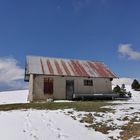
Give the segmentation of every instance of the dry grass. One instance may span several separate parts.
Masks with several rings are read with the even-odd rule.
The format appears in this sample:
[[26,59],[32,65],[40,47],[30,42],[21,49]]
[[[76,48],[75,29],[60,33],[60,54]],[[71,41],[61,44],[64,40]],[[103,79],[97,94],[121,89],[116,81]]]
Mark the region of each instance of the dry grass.
[[121,120],[125,121],[129,121],[129,117],[127,116],[126,116]]
[[82,123],[85,123],[92,124],[93,122],[94,117],[93,116],[90,112],[89,114],[85,114],[85,117],[81,118],[83,119],[79,121]]
[[128,125],[122,127],[123,132],[122,130],[121,135],[121,139],[123,140],[127,140],[131,138],[132,137],[140,137],[140,124],[134,124],[134,123],[130,121],[128,124]]
[[33,103],[17,104],[12,104],[4,105],[0,105],[0,111],[18,110],[21,109],[35,109],[42,110],[47,109],[51,110],[64,109],[68,109],[72,108],[78,111],[82,111],[91,112],[91,111],[96,112],[107,112],[112,111],[112,109],[106,108],[100,108],[107,105],[109,105],[111,104],[106,101],[79,101],[75,102],[69,102],[53,103],[55,102],[49,103]]
[[107,126],[107,123],[96,123],[89,126],[90,127],[94,129],[96,130],[94,131],[98,131],[103,133],[104,134],[108,134],[109,132],[107,131],[111,130],[112,130],[112,131],[116,129],[116,127],[112,126]]

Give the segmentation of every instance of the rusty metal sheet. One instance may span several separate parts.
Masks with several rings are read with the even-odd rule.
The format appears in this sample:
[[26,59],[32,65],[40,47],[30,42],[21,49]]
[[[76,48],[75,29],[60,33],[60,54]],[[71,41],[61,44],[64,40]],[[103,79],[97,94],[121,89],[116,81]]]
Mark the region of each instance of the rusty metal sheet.
[[50,74],[52,74],[53,76],[54,72],[54,71],[51,65],[50,60],[46,60],[47,66],[49,70]]
[[58,73],[58,75],[63,75],[63,73],[61,67],[57,61],[58,60],[54,60],[55,65]]
[[113,78],[117,78],[117,77],[104,63],[95,61],[76,60],[65,59],[57,58],[43,57],[31,56],[27,56],[26,61],[26,74],[39,74],[52,75],[69,76],[73,76],[90,77],[96,77]]
[[66,64],[65,61],[61,60],[62,65],[66,73],[66,74],[71,76],[71,73]]

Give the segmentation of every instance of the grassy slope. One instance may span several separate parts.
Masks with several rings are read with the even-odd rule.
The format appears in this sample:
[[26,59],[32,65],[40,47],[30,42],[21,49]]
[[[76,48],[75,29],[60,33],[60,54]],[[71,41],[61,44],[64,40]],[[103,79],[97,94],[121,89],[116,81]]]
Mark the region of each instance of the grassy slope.
[[61,109],[67,109],[72,108],[78,111],[85,111],[90,112],[88,111],[103,112],[110,111],[110,109],[109,109],[100,108],[107,105],[111,105],[105,101],[85,101],[81,102],[83,101],[79,101],[77,102],[69,102],[53,103],[54,102],[50,103],[32,103],[18,104],[14,104],[0,105],[0,111],[16,110],[21,109],[48,109],[52,110]]
[[[42,110],[47,109],[51,110],[62,109],[67,109],[72,108],[78,111],[93,112],[111,112],[114,110],[107,108],[101,108],[107,105],[114,105],[116,104],[109,103],[106,101],[79,101],[77,102],[65,102],[53,103],[55,102],[49,103],[30,103],[18,104],[14,104],[0,105],[0,111],[8,111],[12,110],[27,109],[37,109]],[[124,140],[130,139],[131,137],[136,136],[140,136],[140,130],[139,132],[140,126],[140,124],[133,124],[135,123],[131,120],[129,120],[130,122],[126,125],[122,127],[123,132],[121,132],[121,139]],[[109,130],[113,130],[117,128],[112,128],[107,126],[107,125],[102,124],[102,121],[101,124],[91,125],[96,131],[99,131],[105,134],[107,134],[108,129]],[[91,116],[87,116],[86,120],[88,120],[89,121]],[[91,118],[92,120],[93,122],[93,118]],[[114,140],[113,138],[110,139]]]

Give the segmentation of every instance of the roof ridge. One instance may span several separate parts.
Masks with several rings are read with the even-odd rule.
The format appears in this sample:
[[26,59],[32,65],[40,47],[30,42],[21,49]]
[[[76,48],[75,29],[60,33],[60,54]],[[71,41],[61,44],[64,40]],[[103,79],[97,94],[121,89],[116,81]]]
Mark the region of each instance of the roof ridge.
[[69,60],[80,61],[84,61],[97,62],[105,64],[104,63],[103,61],[95,60],[84,59],[72,58],[68,58],[58,57],[54,57],[48,56],[50,57],[46,56],[41,56],[31,55],[27,55],[26,58],[32,57],[41,58],[55,59],[59,59],[62,60],[60,59],[65,60]]

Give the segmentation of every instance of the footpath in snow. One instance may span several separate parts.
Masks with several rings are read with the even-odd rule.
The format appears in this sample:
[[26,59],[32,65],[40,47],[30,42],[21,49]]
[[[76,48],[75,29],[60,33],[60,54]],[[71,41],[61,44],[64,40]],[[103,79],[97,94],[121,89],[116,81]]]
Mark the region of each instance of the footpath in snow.
[[23,110],[19,111],[16,111],[0,112],[0,139],[3,140],[107,140],[107,136],[106,136],[99,132],[95,132],[94,130],[89,130],[80,123],[77,121],[75,121],[70,117],[66,115],[60,110],[55,111],[41,110],[43,111],[35,110]]
[[[62,110],[50,111],[52,110],[15,110],[11,111],[5,111],[7,112],[1,111],[0,114],[0,140],[52,140],[86,140],[84,139],[91,140],[106,140],[107,136],[99,132],[95,132],[94,130],[89,130],[85,127],[79,122],[74,120],[69,116],[65,114]],[[28,90],[23,90],[19,91],[12,91],[0,92],[0,104],[24,103],[27,103],[27,100]]]

